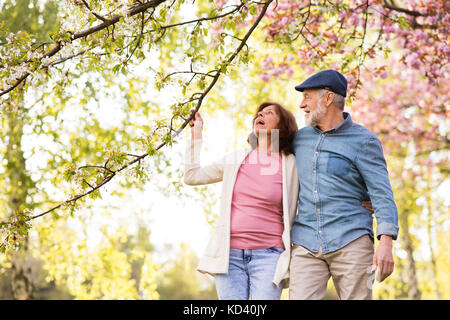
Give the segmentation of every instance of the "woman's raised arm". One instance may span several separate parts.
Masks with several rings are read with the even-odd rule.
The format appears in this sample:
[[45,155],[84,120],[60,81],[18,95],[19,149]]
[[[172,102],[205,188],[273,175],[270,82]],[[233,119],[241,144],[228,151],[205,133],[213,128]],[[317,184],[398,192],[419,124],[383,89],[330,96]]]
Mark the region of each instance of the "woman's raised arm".
[[197,112],[194,119],[189,122],[191,129],[191,139],[187,141],[186,147],[185,166],[184,183],[190,185],[197,185],[208,184],[222,181],[223,177],[223,169],[224,165],[223,160],[217,161],[210,165],[203,167],[200,166],[200,157],[202,141],[203,120],[200,114]]

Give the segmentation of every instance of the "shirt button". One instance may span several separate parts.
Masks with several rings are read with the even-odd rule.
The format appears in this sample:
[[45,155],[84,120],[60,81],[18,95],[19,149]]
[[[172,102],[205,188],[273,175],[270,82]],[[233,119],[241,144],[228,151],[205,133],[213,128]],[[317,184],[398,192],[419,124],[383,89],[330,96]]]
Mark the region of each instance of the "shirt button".
[[316,170],[313,170],[314,175],[316,172]]
[[320,135],[323,137],[326,135],[324,134]]
[[320,212],[320,208],[317,208],[317,212]]
[[318,155],[318,152],[316,150],[315,154]]
[[322,230],[319,230],[320,235],[322,232]]
[[315,193],[317,193],[317,190],[314,190]]

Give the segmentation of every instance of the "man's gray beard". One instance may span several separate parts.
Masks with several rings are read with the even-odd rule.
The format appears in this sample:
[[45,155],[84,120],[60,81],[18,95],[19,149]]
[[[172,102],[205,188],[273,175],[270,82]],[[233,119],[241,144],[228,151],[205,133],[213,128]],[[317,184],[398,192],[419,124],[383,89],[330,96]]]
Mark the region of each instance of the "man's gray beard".
[[306,125],[308,126],[312,126],[314,127],[318,125],[320,121],[325,115],[327,111],[327,108],[322,104],[322,100],[321,98],[318,102],[317,108],[312,112],[310,112],[310,114],[308,118],[306,118]]

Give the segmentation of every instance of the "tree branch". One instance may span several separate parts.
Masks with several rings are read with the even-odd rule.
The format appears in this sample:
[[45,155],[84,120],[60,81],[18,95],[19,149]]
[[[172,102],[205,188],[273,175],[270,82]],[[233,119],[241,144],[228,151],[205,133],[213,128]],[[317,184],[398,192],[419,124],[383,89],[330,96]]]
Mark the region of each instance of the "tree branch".
[[165,29],[169,28],[183,25],[188,24],[195,23],[199,24],[201,22],[206,21],[219,19],[234,13],[240,10],[240,9],[246,4],[241,2],[241,4],[236,6],[235,7],[234,9],[223,14],[211,17],[205,17],[188,21],[178,23],[164,26],[161,26],[161,29]]
[[[75,33],[70,36],[70,43],[78,39],[82,38],[100,31],[107,28],[112,25],[113,27],[123,16],[118,14],[113,16],[109,19],[100,24],[79,32]],[[152,0],[136,6],[128,10],[127,15],[132,16],[143,12],[150,8],[154,8],[168,0]],[[55,46],[44,54],[43,58],[49,58],[53,56],[60,51],[63,47],[63,41],[60,41],[55,44]],[[22,76],[10,87],[4,91],[0,92],[0,96],[2,96],[14,89],[28,77],[32,73],[28,72]],[[25,64],[28,61],[24,61]]]
[[410,10],[395,6],[396,5],[390,4],[385,1],[384,6],[386,8],[390,10],[391,10],[404,13],[411,16],[416,17],[423,16],[427,16],[426,14],[422,14],[419,12]]
[[[26,221],[30,221],[43,216],[62,207],[64,205],[69,204],[73,204],[78,200],[86,196],[99,189],[109,182],[120,172],[140,161],[148,156],[148,153],[140,155],[129,155],[136,158],[122,165],[119,169],[113,171],[105,167],[109,160],[106,162],[104,167],[94,166],[84,166],[81,168],[86,168],[90,167],[106,169],[111,172],[102,181],[95,186],[91,186],[91,189],[68,200],[62,202],[46,211],[39,214],[27,217]],[[201,93],[199,97],[191,100],[197,100],[195,110],[173,134],[171,134],[171,139],[173,139],[179,135],[200,108],[205,97],[212,89],[217,82],[223,72],[221,69],[218,69],[211,82],[207,88]],[[268,0],[264,5],[258,17],[242,39],[240,44],[225,62],[228,66],[236,57],[246,45],[246,43],[264,16],[268,7],[274,0]],[[156,152],[167,144],[167,142],[163,141],[155,148]],[[3,221],[5,222],[0,222],[0,226],[13,225],[14,222]],[[4,245],[1,243],[0,247]]]
[[369,5],[368,0],[366,0],[365,9],[364,15],[365,15],[363,30],[363,34],[362,36],[360,48],[360,53],[357,70],[358,75],[355,84],[355,91],[361,83],[360,78],[361,71],[360,69],[363,64],[365,60],[367,55],[367,50],[365,53],[364,50],[364,45],[367,32],[368,13]]
[[98,14],[91,10],[91,9],[88,3],[84,0],[82,0],[83,3],[90,13],[96,17],[96,18],[105,22],[107,21],[107,19]]
[[144,25],[144,12],[142,12],[141,23],[140,32],[137,41],[136,45],[129,56],[126,61],[127,63],[130,60],[133,55],[135,51],[140,45],[143,33]]

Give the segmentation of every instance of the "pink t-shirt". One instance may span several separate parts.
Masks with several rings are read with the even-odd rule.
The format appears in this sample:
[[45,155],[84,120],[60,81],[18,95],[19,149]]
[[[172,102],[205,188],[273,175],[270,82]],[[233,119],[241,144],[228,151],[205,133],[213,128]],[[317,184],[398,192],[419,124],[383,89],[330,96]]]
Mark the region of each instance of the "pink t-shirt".
[[282,161],[281,154],[277,153],[268,154],[259,152],[255,149],[249,153],[241,165],[239,169],[234,187],[231,208],[231,234],[230,247],[237,249],[260,249],[273,247],[284,248],[281,236],[284,230],[283,217],[282,192]]

